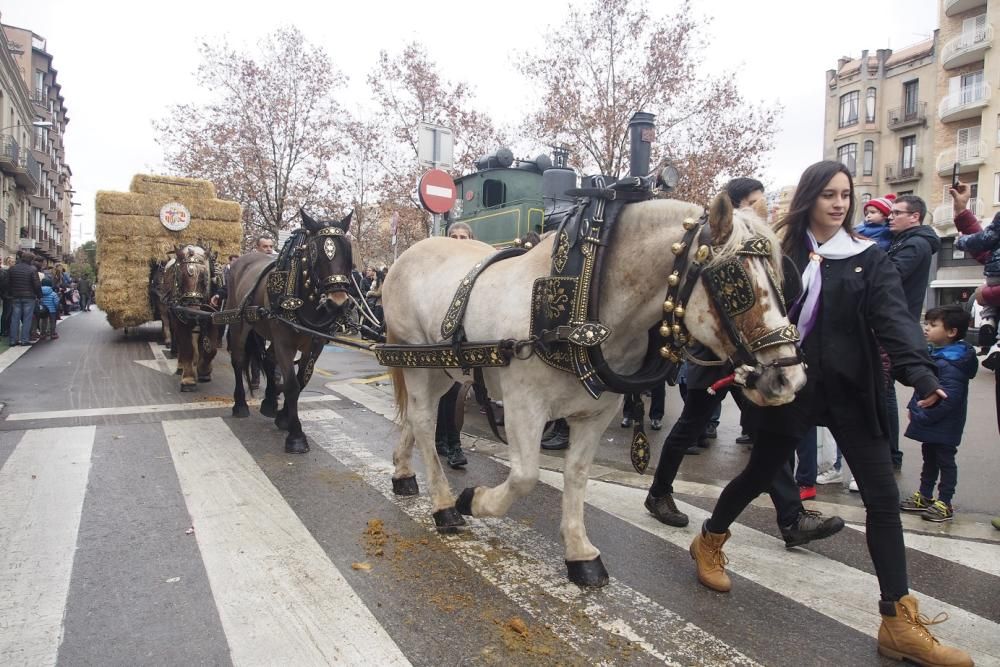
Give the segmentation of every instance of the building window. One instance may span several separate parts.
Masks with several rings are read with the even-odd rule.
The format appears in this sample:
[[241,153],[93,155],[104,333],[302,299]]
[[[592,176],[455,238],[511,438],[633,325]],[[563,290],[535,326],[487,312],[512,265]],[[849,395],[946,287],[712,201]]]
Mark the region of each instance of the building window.
[[1000,205],[1000,172],[994,173],[994,196],[993,200],[994,206]]
[[838,160],[846,166],[852,175],[856,175],[857,171],[856,167],[857,157],[857,144],[855,143],[843,145],[837,149]]
[[869,87],[866,92],[866,123],[875,123],[876,92],[875,87]]
[[853,91],[840,97],[840,106],[839,127],[842,128],[857,124],[858,121],[859,91]]
[[980,144],[981,130],[980,126],[958,129],[956,140],[956,160],[960,162],[969,159],[983,157]]
[[[869,193],[863,193],[861,196],[861,202],[863,205],[870,201],[872,199],[872,195]],[[862,211],[864,208],[864,206],[862,206]]]
[[916,135],[912,135],[901,138],[900,143],[900,176],[912,176],[914,172],[916,160]]
[[871,176],[873,173],[874,151],[874,142],[870,140],[864,141],[863,164],[863,176]]
[[903,100],[904,98],[903,110],[904,120],[913,120],[917,117],[918,109],[918,90],[919,80],[913,80],[903,84]]
[[505,200],[505,186],[502,181],[489,179],[484,181],[483,188],[483,205],[487,208],[503,204]]

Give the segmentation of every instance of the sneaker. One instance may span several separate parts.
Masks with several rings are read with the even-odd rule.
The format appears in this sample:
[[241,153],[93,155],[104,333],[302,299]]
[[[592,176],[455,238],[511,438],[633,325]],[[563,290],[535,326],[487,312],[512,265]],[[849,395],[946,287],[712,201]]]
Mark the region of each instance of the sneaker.
[[833,535],[842,530],[845,525],[843,519],[837,516],[825,517],[818,511],[802,509],[795,523],[787,527],[781,527],[780,531],[784,539],[786,548],[791,548],[804,545],[814,540],[823,539]]
[[953,508],[949,505],[940,500],[935,500],[921,515],[922,520],[939,523],[952,520],[954,515]]
[[922,512],[932,505],[936,501],[925,497],[917,490],[913,495],[901,501],[900,506],[900,511],[913,512]]
[[1000,352],[988,352],[988,356],[981,363],[982,366],[987,369],[995,372],[1000,369]]
[[709,423],[706,427],[702,436],[703,439],[717,439],[717,424]]
[[805,501],[803,500],[815,499],[817,494],[815,486],[799,486],[800,494],[800,500]]
[[844,478],[842,469],[831,468],[817,476],[816,483],[818,485],[825,485],[829,484],[842,483]]
[[684,527],[688,525],[689,517],[678,509],[670,493],[658,498],[654,496],[650,493],[648,493],[644,503],[645,508],[659,521],[667,525],[678,527]]
[[978,343],[980,347],[988,348],[992,346],[996,340],[997,336],[997,330],[995,326],[985,322],[978,330]]
[[754,439],[748,434],[744,433],[735,439],[736,444],[752,444]]
[[661,430],[662,426],[662,419],[651,419],[650,426],[651,424],[651,429],[657,431]]
[[859,492],[859,487],[855,479],[852,477],[849,483],[848,488],[850,492]]
[[620,428],[630,428],[633,426],[633,422],[632,418],[628,417],[624,417],[620,423]]

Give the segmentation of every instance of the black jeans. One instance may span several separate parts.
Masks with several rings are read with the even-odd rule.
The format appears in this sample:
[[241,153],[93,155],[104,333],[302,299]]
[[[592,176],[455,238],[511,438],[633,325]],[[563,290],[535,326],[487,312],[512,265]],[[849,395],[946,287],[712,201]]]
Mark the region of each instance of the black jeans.
[[[906,560],[899,506],[899,492],[894,478],[888,438],[872,435],[858,419],[852,423],[838,424],[824,417],[857,481],[866,510],[866,539],[880,587],[882,599],[895,601],[908,593]],[[816,418],[822,414],[819,401],[813,401],[813,407],[798,405],[797,399],[793,405],[763,409],[761,423],[747,467],[724,488],[706,528],[712,533],[724,533],[754,498],[768,489],[777,471],[787,464],[804,432],[803,428],[787,429],[794,432],[776,432],[789,417],[803,423],[803,417],[816,423]],[[797,407],[799,414],[790,415]]]
[[926,498],[932,498],[935,484],[940,476],[937,499],[950,506],[957,484],[957,466],[956,462],[957,446],[933,443],[922,443],[923,465],[921,475],[920,494]]
[[[648,415],[650,419],[663,419],[665,412],[665,399],[666,387],[665,383],[661,383],[650,391],[650,406]],[[626,394],[624,399],[622,413],[622,417],[631,417],[633,412],[633,400],[636,394]]]
[[435,436],[435,441],[444,444],[460,444],[460,434],[455,419],[457,399],[460,387],[460,383],[454,383],[447,393],[443,395],[439,402]]
[[[661,497],[666,494],[673,493],[672,484],[685,457],[685,451],[698,440],[715,409],[723,400],[727,392],[722,390],[713,396],[705,389],[689,389],[680,416],[674,424],[664,442],[650,492],[655,497]],[[787,527],[796,521],[802,508],[797,485],[793,477],[787,453],[785,466],[778,465],[772,472],[770,486],[766,485],[762,490],[768,490],[777,513],[778,527]]]
[[2,298],[2,321],[0,321],[0,337],[5,337],[9,336],[11,318],[13,309],[13,298]]

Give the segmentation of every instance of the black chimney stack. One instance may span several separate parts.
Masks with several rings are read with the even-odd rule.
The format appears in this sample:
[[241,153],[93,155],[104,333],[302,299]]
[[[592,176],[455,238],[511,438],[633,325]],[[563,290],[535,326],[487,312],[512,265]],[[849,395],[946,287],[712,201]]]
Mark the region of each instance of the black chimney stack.
[[630,137],[630,156],[629,177],[644,177],[648,175],[650,170],[650,163],[651,145],[655,137],[654,122],[655,114],[639,111],[634,114],[629,123]]

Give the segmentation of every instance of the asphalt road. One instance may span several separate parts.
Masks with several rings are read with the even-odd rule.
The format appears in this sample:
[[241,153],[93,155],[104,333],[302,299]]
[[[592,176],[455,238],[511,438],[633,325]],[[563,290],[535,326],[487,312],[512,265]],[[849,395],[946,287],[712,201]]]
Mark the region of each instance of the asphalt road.
[[[283,434],[254,410],[249,420],[229,417],[232,379],[226,354],[219,355],[213,380],[184,395],[149,326],[124,336],[93,311],[61,322],[61,340],[0,354],[0,664],[62,665],[203,664],[648,664],[875,665],[884,663],[875,653],[877,591],[865,546],[860,498],[842,489],[821,488],[816,507],[843,515],[849,527],[833,538],[785,551],[766,497],[743,514],[726,549],[735,590],[724,596],[698,586],[686,547],[726,481],[744,462],[735,406],[727,402],[717,442],[683,466],[676,499],[693,520],[685,530],[661,526],[641,508],[650,477],[637,475],[627,463],[627,434],[614,423],[604,436],[588,490],[587,528],[613,578],[609,587],[585,592],[566,581],[559,532],[561,455],[544,453],[541,483],[503,519],[472,519],[468,531],[449,537],[434,532],[426,496],[406,500],[393,495],[389,478],[396,435],[390,389],[369,354],[328,346],[301,406],[313,451],[300,457],[283,454]],[[1000,512],[991,375],[975,380],[967,437],[960,450],[959,512],[954,523],[938,526],[904,516],[911,586],[929,616],[947,610],[952,620],[935,627],[941,637],[971,650],[979,665],[1000,664],[1000,534],[985,523],[990,512]],[[490,438],[477,408],[469,403],[463,438],[471,462],[465,471],[446,471],[453,488],[496,484],[506,477],[506,448]],[[919,454],[911,443],[899,483],[916,482]],[[666,423],[680,412],[678,397],[669,391]]]

